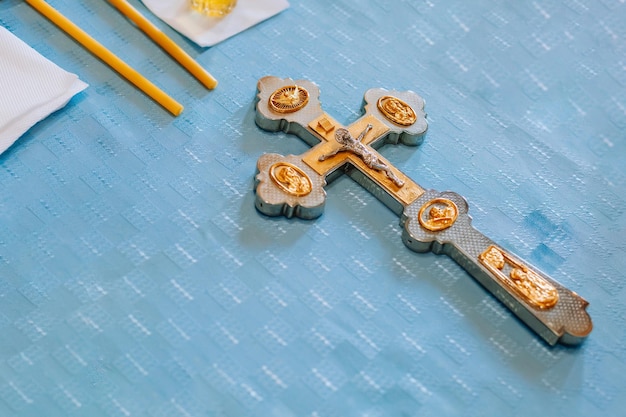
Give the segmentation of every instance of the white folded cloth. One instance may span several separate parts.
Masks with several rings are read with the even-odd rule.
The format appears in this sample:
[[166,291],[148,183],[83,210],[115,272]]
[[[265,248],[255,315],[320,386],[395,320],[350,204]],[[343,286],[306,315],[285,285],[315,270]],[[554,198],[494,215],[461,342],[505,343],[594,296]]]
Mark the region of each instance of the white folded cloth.
[[0,26],[0,154],[9,148],[18,138],[39,121],[64,106],[76,94],[85,89],[88,85],[80,80],[76,75],[65,71],[41,55],[6,29]]
[[142,0],[145,6],[161,19],[173,28],[200,46],[205,47],[214,45],[288,8],[289,4],[287,0],[238,0],[237,5],[230,14],[222,18],[209,18],[191,10],[189,6],[189,0]]

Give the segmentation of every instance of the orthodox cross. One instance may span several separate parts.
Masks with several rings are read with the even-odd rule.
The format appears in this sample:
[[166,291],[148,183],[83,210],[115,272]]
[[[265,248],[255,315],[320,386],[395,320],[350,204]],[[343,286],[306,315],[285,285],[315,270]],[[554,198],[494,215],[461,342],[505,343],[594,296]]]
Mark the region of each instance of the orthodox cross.
[[472,226],[466,200],[457,193],[425,190],[381,156],[376,149],[387,143],[413,145],[421,143],[428,127],[422,98],[412,91],[389,91],[379,88],[367,90],[364,99],[364,116],[345,128],[321,109],[318,86],[309,81],[265,77],[259,80],[255,121],[260,128],[273,132],[282,131],[297,135],[313,148],[300,155],[263,154],[257,162],[255,208],[267,215],[314,219],[322,214],[326,198],[325,185],[345,172],[399,215],[405,245],[413,251],[448,255],[505,305],[524,323],[548,343],[578,344],[592,331],[592,321],[586,310],[587,301],[515,255],[503,249]]

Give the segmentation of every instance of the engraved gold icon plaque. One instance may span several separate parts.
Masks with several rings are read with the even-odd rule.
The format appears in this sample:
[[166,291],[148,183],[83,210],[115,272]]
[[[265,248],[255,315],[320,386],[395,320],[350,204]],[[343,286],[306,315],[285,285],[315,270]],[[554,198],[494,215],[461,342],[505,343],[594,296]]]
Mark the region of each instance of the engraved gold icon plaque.
[[409,126],[416,122],[417,116],[411,107],[407,103],[393,96],[382,96],[377,103],[377,107],[386,118],[395,123],[402,126]]
[[421,207],[418,216],[418,220],[422,227],[430,231],[440,231],[448,228],[453,225],[457,218],[458,214],[458,209],[455,203],[450,200],[441,198],[437,198],[428,202]]
[[282,162],[273,165],[270,169],[270,175],[272,179],[281,189],[290,194],[296,196],[304,196],[310,193],[312,189],[311,179],[300,169],[294,165]]
[[553,285],[525,265],[511,257],[508,253],[492,245],[484,252],[479,255],[480,262],[484,265],[507,286],[511,288],[526,302],[537,308],[544,309],[549,309],[555,306],[559,299],[558,291]]

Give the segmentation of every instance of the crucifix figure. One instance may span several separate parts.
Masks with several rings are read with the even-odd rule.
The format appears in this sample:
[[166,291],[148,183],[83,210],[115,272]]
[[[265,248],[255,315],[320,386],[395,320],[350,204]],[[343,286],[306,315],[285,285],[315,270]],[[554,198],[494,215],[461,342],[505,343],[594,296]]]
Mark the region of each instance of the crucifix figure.
[[369,168],[384,172],[389,179],[390,179],[399,187],[403,186],[404,182],[397,177],[387,165],[379,160],[375,152],[370,151],[361,142],[365,135],[373,128],[373,124],[368,124],[366,127],[356,139],[352,137],[352,136],[348,130],[344,128],[340,128],[336,130],[335,137],[336,141],[343,146],[335,149],[329,153],[321,155],[318,159],[319,161],[323,161],[337,154],[337,153],[346,151],[351,152],[361,158],[363,161]]
[[403,231],[402,240],[413,251],[448,255],[549,344],[578,344],[592,331],[592,322],[586,310],[587,301],[518,257],[503,249],[472,226],[466,200],[456,193],[425,190],[382,157],[375,149],[387,143],[421,144],[427,129],[424,100],[412,91],[388,91],[380,88],[368,90],[365,94],[364,115],[348,127],[342,126],[321,109],[318,87],[309,81],[265,77],[259,80],[255,122],[266,131],[293,133],[309,144],[311,149],[300,155],[265,154],[260,157],[257,166],[255,206],[266,215],[314,219],[322,214],[326,197],[324,185],[345,173],[363,186],[399,216]]

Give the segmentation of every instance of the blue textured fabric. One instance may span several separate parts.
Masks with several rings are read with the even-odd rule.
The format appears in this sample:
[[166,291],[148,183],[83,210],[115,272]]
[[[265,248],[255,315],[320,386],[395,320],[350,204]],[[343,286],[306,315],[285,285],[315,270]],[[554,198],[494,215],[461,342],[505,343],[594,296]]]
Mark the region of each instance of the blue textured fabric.
[[[34,127],[0,158],[0,416],[311,416],[434,416],[623,415],[626,405],[625,196],[626,186],[626,3],[617,0],[467,1],[454,0],[404,1],[293,0],[288,10],[212,48],[201,50],[155,18],[137,0],[131,2],[207,68],[221,82],[216,90],[206,90],[105,1],[50,0],[51,4],[185,105],[184,113],[175,119],[20,0],[0,1],[0,24],[66,70],[76,73],[91,86],[63,108]],[[296,136],[261,131],[253,121],[257,79],[266,75],[308,79],[320,85],[322,106],[340,122],[348,124],[359,116],[363,92],[372,87],[415,91],[424,97],[431,127],[421,147],[386,146],[381,154],[425,188],[456,191],[468,198],[474,226],[589,300],[595,330],[579,348],[547,346],[446,256],[413,253],[402,244],[396,215],[347,177],[330,184],[325,212],[317,221],[264,217],[254,209],[253,181],[258,157],[266,152],[299,154],[308,148]]]

